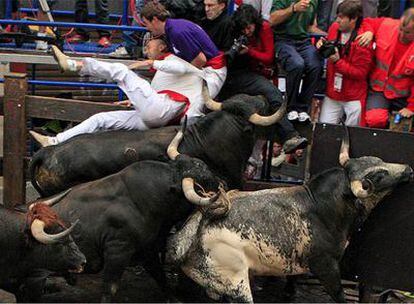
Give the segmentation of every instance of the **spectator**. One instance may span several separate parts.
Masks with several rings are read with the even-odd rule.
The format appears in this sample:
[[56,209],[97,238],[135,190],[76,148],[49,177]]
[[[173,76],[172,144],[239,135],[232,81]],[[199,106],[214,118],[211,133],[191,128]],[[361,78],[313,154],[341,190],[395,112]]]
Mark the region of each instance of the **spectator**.
[[161,39],[157,38],[148,42],[146,49],[149,60],[136,62],[129,68],[152,67],[157,70],[151,84],[120,63],[108,63],[89,58],[82,60],[71,60],[61,52],[56,46],[52,46],[52,52],[61,69],[65,71],[78,72],[82,75],[89,75],[103,79],[117,82],[118,86],[125,92],[136,111],[116,111],[99,113],[92,116],[78,125],[59,134],[55,137],[47,137],[31,131],[32,136],[43,146],[54,145],[65,141],[80,134],[96,132],[100,130],[116,129],[135,130],[144,130],[164,126],[173,121],[178,123],[187,114],[189,122],[201,116],[204,103],[202,95],[202,79],[199,75],[199,70],[190,64],[179,58],[166,52],[168,45]]
[[[124,45],[120,46],[114,51],[109,54],[111,57],[118,58],[138,58],[143,56],[142,51],[143,42],[146,32],[129,31],[125,31],[121,34],[124,41]],[[139,16],[143,7],[148,0],[136,0],[135,5],[135,10],[132,15],[133,15],[133,20],[132,25],[136,26],[140,26],[139,20]]]
[[[108,0],[95,0],[95,6],[96,20],[98,24],[109,24],[108,9]],[[88,0],[76,0],[75,5],[75,21],[79,23],[89,23],[88,10]],[[77,28],[72,36],[68,37],[68,42],[72,43],[76,43],[90,41],[89,32],[85,29],[81,28]],[[110,38],[110,32],[106,30],[97,30],[99,37],[98,45],[102,47],[108,47],[111,45]]]
[[[264,95],[271,106],[275,110],[281,106],[283,99],[281,92],[268,79],[263,76],[272,66],[274,58],[274,51],[273,34],[269,22],[263,20],[257,11],[250,5],[242,4],[233,15],[232,18],[234,25],[234,33],[236,37],[243,35],[247,38],[246,45],[242,45],[239,55],[231,50],[229,56],[235,56],[234,60],[229,59],[229,70],[227,79],[220,95],[223,99],[239,93],[243,93],[251,95]],[[306,138],[299,136],[299,134],[285,116],[280,122],[277,128],[280,138],[284,144],[283,148],[287,154],[297,149],[305,147],[308,144]]]
[[409,118],[413,116],[414,112],[414,8],[408,8],[400,19],[380,18],[373,19],[367,18],[364,23],[370,28],[370,36],[375,35],[376,43],[375,57],[376,65],[370,76],[370,89],[367,100],[367,105],[366,120],[369,127],[386,128],[388,121],[388,115],[390,110],[397,110],[401,116]]
[[204,29],[218,48],[218,49],[223,51],[227,50],[231,47],[232,43],[231,24],[231,18],[227,14],[227,0],[204,0],[204,5],[205,9],[206,17],[201,23],[202,28]]
[[217,95],[224,83],[226,77],[227,71],[224,54],[219,51],[205,31],[199,26],[189,21],[182,19],[171,19],[169,13],[161,3],[149,2],[143,8],[141,14],[144,25],[154,36],[165,35],[169,46],[173,53],[198,68],[202,69],[204,74],[203,77],[207,83],[208,88],[212,99]]
[[[47,14],[51,12],[47,11],[52,8],[56,1],[54,0],[47,0],[47,7],[43,7],[40,2],[39,0],[38,0],[34,2],[34,6],[38,9],[38,13],[37,18],[40,21],[49,21],[48,16]],[[48,49],[48,45],[46,41],[44,40],[37,40],[36,43],[36,49],[39,50],[46,50]],[[37,36],[42,37],[46,37],[47,35],[47,27],[45,26],[39,26],[39,30],[37,34]]]
[[[319,83],[322,67],[321,59],[317,52],[315,47],[311,44],[311,40],[308,36],[308,32],[326,34],[326,33],[317,28],[316,20],[317,0],[301,0],[297,2],[296,0],[274,0],[270,17],[270,22],[274,29],[276,54],[283,68],[287,72],[286,81],[286,86],[289,108],[288,119],[293,120],[305,121],[310,119],[308,112],[312,98]],[[300,94],[298,94],[303,73],[305,74]]]
[[272,5],[272,0],[236,0],[235,3],[239,6],[243,4],[249,4],[253,6],[261,15],[263,19],[268,21],[270,17],[270,13]]
[[[351,126],[359,125],[361,116],[361,110],[364,108],[368,89],[368,76],[373,60],[373,53],[372,48],[365,48],[360,46],[356,40],[357,35],[362,33],[361,24],[363,19],[362,6],[360,0],[344,0],[338,7],[337,21],[331,25],[328,32],[327,41],[334,41],[335,48],[335,52],[329,57],[327,67],[327,85],[326,96],[323,102],[320,117],[320,122],[327,123],[338,124],[345,113],[346,118],[345,124]],[[317,44],[318,50],[325,43],[325,39],[320,39]]]
[[319,0],[317,12],[317,21],[318,27],[324,31],[327,31],[331,23],[331,12],[333,11],[333,7],[336,1],[332,0]]

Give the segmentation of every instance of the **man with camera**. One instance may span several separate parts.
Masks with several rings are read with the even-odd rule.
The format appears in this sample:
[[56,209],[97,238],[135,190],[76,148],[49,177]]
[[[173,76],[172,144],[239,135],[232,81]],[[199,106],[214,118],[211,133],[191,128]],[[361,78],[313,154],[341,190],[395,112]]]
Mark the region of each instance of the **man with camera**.
[[[288,119],[303,121],[309,120],[308,109],[319,82],[322,70],[322,64],[321,59],[312,43],[307,32],[323,34],[327,34],[316,27],[316,12],[318,5],[318,0],[274,0],[271,13],[269,20],[274,30],[276,55],[280,61],[283,68],[287,73],[286,80],[286,88],[289,105],[289,110]],[[299,90],[303,74],[305,74],[300,94]]]
[[[272,66],[274,58],[274,47],[272,30],[269,23],[263,20],[258,11],[253,6],[246,4],[242,4],[232,16],[234,28],[233,33],[236,38],[233,45],[226,53],[228,60],[228,76],[219,97],[223,99],[239,93],[243,93],[251,95],[264,95],[271,107],[275,109],[279,108],[284,101],[281,93],[277,87],[268,79],[271,74]],[[285,116],[277,126],[277,132],[283,144],[284,153],[289,153],[307,146],[307,139],[300,136]],[[256,150],[260,153],[262,147],[258,145]]]
[[368,126],[378,128],[386,128],[388,121],[389,111],[394,110],[398,111],[401,117],[409,118],[414,115],[414,8],[409,8],[404,13],[400,20],[389,18],[366,18],[364,24],[369,27],[370,40],[375,35],[376,44],[375,55],[375,67],[370,76],[370,90],[368,94],[367,103],[366,121]]
[[372,47],[362,47],[356,40],[357,36],[362,33],[361,24],[363,20],[363,12],[360,0],[346,0],[338,6],[336,22],[331,25],[328,32],[327,40],[322,38],[318,41],[317,46],[318,50],[322,57],[328,58],[326,90],[326,96],[323,102],[319,120],[323,123],[327,123],[338,124],[345,113],[346,118],[345,125],[354,126],[361,124],[365,124],[361,120],[361,113],[364,108],[367,94],[368,84],[368,76],[373,60],[373,52]]

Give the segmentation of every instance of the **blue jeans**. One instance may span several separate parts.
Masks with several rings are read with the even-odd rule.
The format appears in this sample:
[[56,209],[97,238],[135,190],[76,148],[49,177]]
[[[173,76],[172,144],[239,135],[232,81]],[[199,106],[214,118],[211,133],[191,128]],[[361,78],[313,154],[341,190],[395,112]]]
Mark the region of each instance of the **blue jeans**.
[[[311,43],[310,39],[298,40],[275,38],[275,45],[276,55],[287,75],[286,78],[286,90],[287,94],[289,111],[295,110],[299,112],[307,111],[313,96],[318,86],[322,70],[322,59],[317,52],[316,48]],[[300,95],[299,93],[300,83],[304,73],[302,88]]]

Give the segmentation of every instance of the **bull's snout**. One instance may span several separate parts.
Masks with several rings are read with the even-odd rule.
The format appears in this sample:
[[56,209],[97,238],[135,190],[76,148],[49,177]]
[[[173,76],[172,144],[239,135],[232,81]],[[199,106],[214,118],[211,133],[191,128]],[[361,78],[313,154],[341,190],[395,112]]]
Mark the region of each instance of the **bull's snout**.
[[410,182],[414,182],[414,172],[413,168],[412,168],[409,166],[407,166],[404,171],[402,175],[404,179],[407,179],[409,183]]
[[406,171],[409,177],[409,181],[412,182],[414,182],[414,172],[413,168],[412,168],[408,166],[405,171]]

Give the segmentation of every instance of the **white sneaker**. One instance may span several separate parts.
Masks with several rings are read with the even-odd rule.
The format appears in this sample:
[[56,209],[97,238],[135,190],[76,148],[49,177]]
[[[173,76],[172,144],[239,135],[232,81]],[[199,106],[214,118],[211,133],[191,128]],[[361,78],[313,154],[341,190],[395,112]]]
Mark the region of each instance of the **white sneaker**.
[[308,113],[306,112],[300,112],[298,115],[298,119],[300,122],[304,122],[308,120],[310,121],[310,117]]
[[125,47],[121,46],[114,51],[110,53],[109,54],[110,57],[119,58],[126,58],[131,57],[130,55],[127,51]]
[[[35,42],[36,50],[40,50],[44,51],[48,49],[48,45],[47,41],[41,40],[36,40]],[[38,35],[36,36],[41,37],[46,37],[46,33],[40,33],[40,32],[36,34]]]
[[297,111],[290,111],[287,116],[288,120],[297,120],[299,117],[299,115]]

